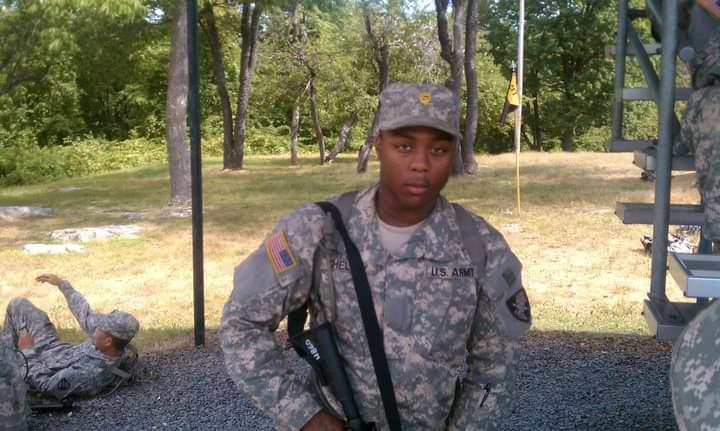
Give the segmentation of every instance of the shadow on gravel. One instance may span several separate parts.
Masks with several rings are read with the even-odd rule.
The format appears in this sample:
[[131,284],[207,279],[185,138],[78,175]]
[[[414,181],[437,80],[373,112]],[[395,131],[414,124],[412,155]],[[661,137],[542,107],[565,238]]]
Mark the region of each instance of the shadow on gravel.
[[[514,409],[502,430],[659,430],[676,430],[671,404],[668,374],[672,346],[647,337],[613,334],[595,334],[532,331],[520,351]],[[247,430],[271,431],[271,421],[252,406],[227,377],[216,338],[210,335],[207,348],[184,347],[170,351],[143,354],[142,358],[147,370],[145,379],[123,388],[106,398],[80,401],[71,414],[46,414],[34,416],[30,419],[31,430]],[[304,366],[289,352],[289,357],[300,373]]]
[[555,332],[533,332],[529,335],[520,356],[517,396],[513,412],[505,430],[676,430],[670,395],[669,374],[672,345],[649,337],[618,334]]

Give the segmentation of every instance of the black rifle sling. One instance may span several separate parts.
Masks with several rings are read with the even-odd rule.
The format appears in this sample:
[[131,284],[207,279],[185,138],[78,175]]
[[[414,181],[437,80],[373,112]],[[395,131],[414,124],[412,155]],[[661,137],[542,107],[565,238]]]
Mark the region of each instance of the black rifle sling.
[[379,327],[368,279],[359,251],[349,236],[338,208],[330,202],[320,202],[316,204],[333,217],[336,227],[342,238],[345,246],[360,310],[372,360],[388,424],[391,431],[401,431],[400,417],[398,410],[391,377],[384,349],[383,334]]

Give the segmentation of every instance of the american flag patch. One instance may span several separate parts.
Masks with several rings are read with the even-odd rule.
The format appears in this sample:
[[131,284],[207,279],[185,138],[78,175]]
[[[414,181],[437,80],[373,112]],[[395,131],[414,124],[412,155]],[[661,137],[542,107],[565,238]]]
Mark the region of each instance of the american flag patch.
[[279,231],[267,239],[265,243],[266,252],[276,274],[283,273],[297,266],[297,262],[294,255],[290,249],[284,231]]

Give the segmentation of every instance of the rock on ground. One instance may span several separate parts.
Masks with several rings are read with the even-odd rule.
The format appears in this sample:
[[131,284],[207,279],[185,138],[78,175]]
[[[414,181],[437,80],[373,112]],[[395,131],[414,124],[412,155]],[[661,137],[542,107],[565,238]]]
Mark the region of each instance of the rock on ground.
[[0,207],[0,219],[10,220],[23,218],[36,217],[46,217],[52,215],[53,211],[51,208],[34,207],[26,206],[12,206],[8,207]]
[[[588,339],[560,334],[531,334],[521,353],[515,407],[503,430],[656,430],[676,430],[670,398],[669,379],[670,352],[668,344],[661,344],[650,338],[616,336]],[[214,342],[206,348],[188,348],[169,352],[145,354],[142,357],[150,376],[123,388],[108,397],[78,402],[72,414],[42,414],[31,417],[30,424],[32,430],[248,430],[268,431],[273,429],[270,419],[257,410],[236,388],[226,374],[220,350]]]
[[26,244],[23,248],[26,253],[33,254],[62,254],[70,252],[84,252],[84,246],[77,244],[66,243],[68,244]]
[[50,237],[55,240],[66,241],[74,241],[87,242],[95,240],[102,240],[116,237],[125,238],[133,238],[144,229],[140,226],[134,225],[107,225],[107,226],[76,228],[69,228],[56,230],[50,233]]

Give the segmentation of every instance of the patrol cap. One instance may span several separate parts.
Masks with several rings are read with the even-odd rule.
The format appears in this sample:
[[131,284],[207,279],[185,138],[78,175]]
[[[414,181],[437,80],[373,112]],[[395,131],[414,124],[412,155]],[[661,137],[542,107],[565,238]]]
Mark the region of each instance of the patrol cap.
[[426,126],[446,132],[456,137],[460,137],[459,122],[459,102],[456,96],[447,88],[442,86],[422,84],[408,84],[396,83],[390,85],[383,90],[380,96],[380,109],[378,125],[378,130],[383,131],[415,126]]
[[139,322],[130,314],[119,310],[115,310],[108,314],[103,314],[98,317],[98,328],[110,334],[114,337],[123,340],[131,340],[139,329]]

